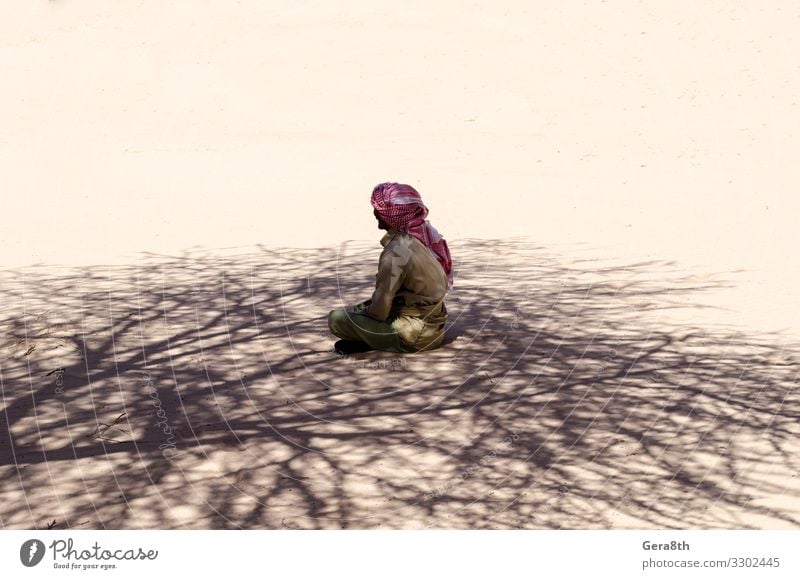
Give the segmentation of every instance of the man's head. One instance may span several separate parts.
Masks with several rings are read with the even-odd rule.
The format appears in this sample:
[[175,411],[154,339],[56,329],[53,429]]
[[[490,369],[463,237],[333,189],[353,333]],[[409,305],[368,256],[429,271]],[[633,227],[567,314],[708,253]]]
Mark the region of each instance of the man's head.
[[377,185],[372,191],[371,202],[380,229],[392,229],[408,233],[409,228],[418,227],[425,222],[428,212],[418,192],[409,185],[388,182]]

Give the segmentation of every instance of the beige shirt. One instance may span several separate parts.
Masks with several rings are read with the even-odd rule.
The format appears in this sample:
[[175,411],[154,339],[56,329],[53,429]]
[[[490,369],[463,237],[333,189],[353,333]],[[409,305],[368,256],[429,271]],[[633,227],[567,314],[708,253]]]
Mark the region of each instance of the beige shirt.
[[390,229],[380,242],[384,247],[380,257],[376,283],[371,303],[364,312],[379,321],[392,320],[401,339],[406,345],[418,348],[429,348],[438,346],[443,338],[446,315],[444,299],[448,289],[446,276],[441,265],[432,252],[422,242],[410,235]]

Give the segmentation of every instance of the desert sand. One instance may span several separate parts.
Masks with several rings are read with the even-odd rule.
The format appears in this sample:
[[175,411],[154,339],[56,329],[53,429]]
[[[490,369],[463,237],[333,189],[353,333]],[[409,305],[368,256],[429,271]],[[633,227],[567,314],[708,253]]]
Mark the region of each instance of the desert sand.
[[[52,1],[0,6],[2,226],[0,230],[0,471],[2,528],[797,528],[800,524],[800,321],[797,242],[800,67],[800,10],[793,2],[571,2],[548,5],[526,2],[276,2]],[[369,298],[380,244],[368,197],[373,184],[389,180],[414,184],[431,209],[430,220],[450,242],[456,273],[445,348],[424,354],[335,356],[325,322],[328,310]]]

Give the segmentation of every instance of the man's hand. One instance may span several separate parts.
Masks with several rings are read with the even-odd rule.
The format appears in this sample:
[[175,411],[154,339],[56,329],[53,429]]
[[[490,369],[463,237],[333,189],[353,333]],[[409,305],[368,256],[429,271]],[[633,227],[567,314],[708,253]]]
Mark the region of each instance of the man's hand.
[[353,313],[363,313],[369,306],[372,302],[372,301],[373,300],[369,299],[365,301],[360,303],[353,306]]

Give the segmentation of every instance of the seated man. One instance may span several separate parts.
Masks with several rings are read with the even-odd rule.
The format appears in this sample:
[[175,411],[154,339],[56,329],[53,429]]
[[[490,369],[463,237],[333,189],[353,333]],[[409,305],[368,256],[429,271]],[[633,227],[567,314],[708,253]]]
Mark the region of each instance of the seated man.
[[370,299],[355,306],[351,310],[339,309],[329,312],[328,322],[331,333],[342,339],[335,343],[335,351],[341,355],[373,349],[395,352],[413,352],[440,347],[443,341],[446,319],[445,296],[453,281],[451,257],[446,241],[426,219],[428,211],[417,191],[412,186],[395,183],[384,183],[376,186],[372,193],[371,201],[379,228],[387,231],[380,243],[384,246],[380,257],[375,289]]

